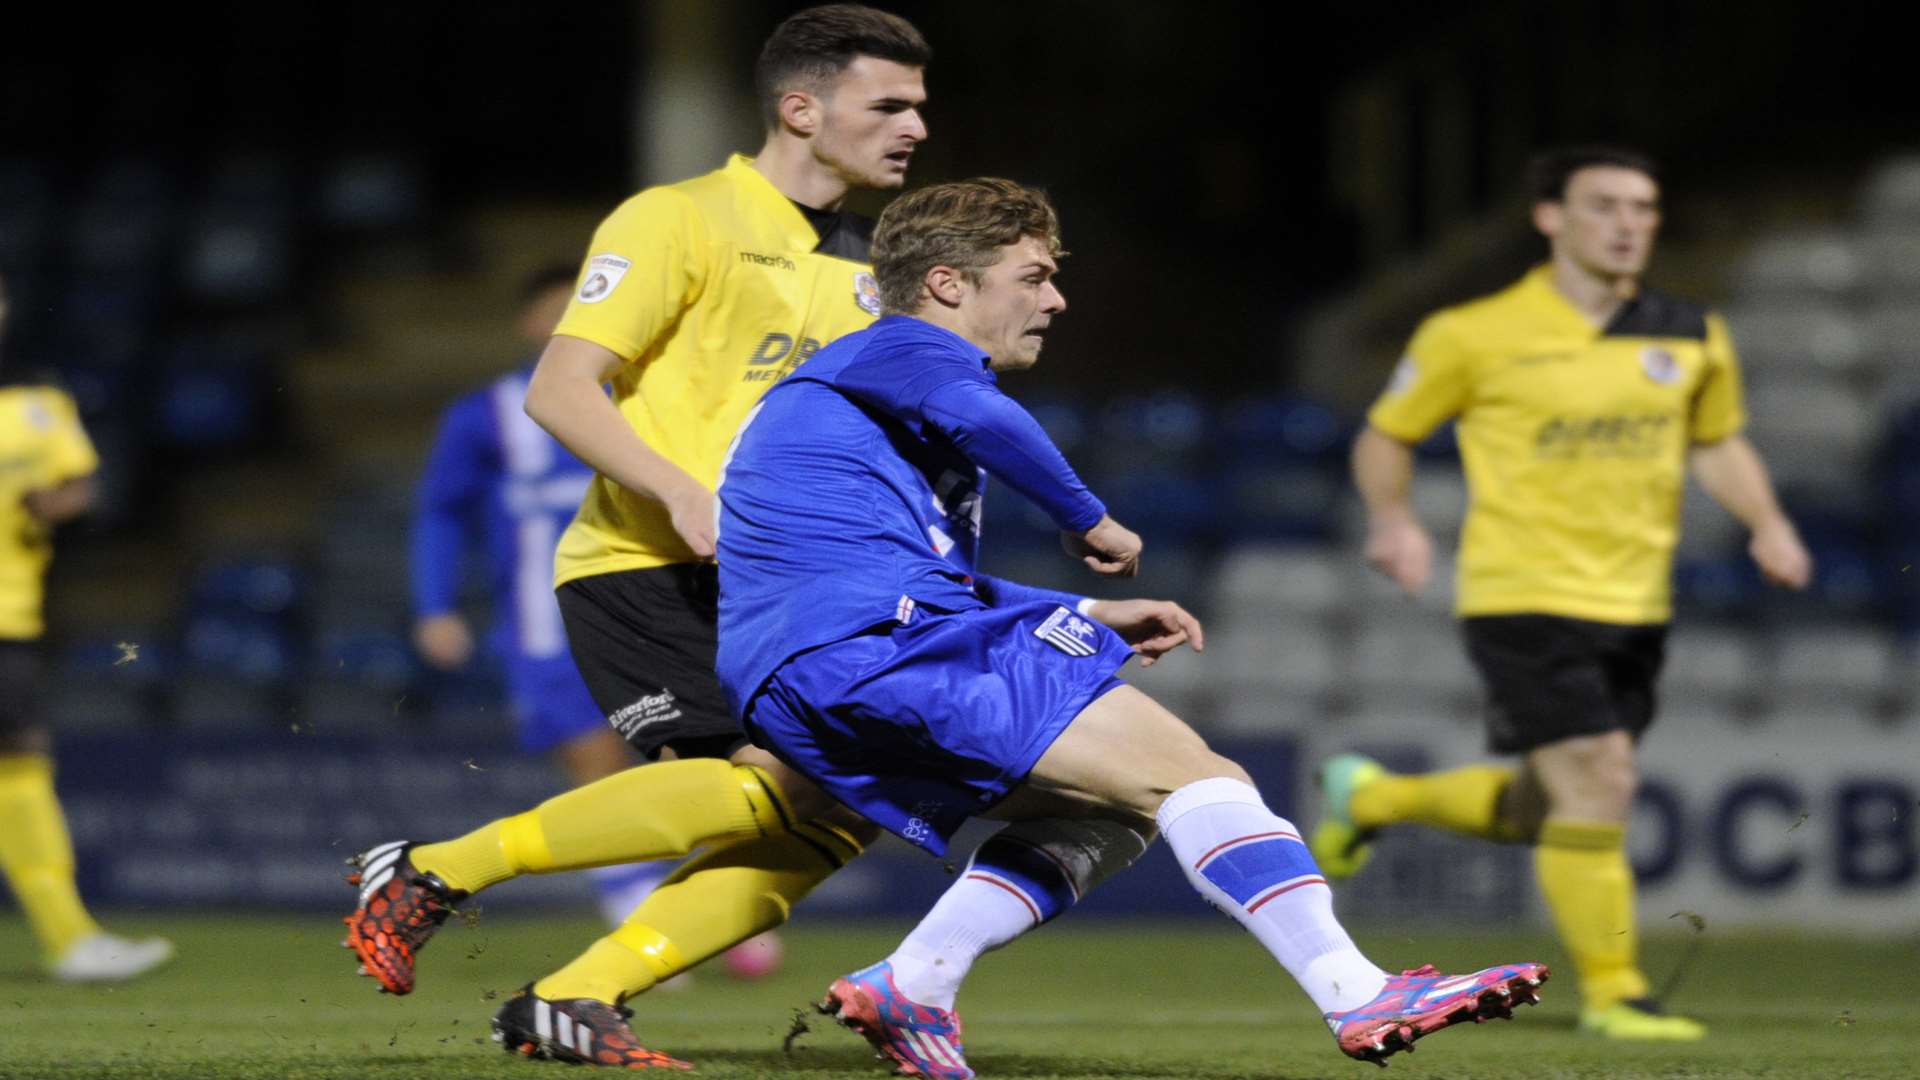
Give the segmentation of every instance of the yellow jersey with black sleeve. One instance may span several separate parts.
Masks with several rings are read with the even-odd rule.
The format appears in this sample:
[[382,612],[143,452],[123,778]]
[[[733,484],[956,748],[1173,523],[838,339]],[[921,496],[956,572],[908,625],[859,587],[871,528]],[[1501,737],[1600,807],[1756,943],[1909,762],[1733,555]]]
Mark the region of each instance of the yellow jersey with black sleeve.
[[[823,241],[803,212],[753,167],[750,159],[736,154],[723,168],[692,180],[646,189],[623,203],[598,227],[573,298],[555,333],[599,343],[628,361],[612,381],[613,400],[641,439],[703,484],[714,486],[725,449],[752,406],[766,390],[826,343],[870,324],[879,312],[878,287],[865,260],[865,239],[832,245],[840,254],[817,250]],[[675,532],[665,507],[597,475],[556,553],[556,584],[604,573],[692,561],[696,558]]]
[[1739,432],[1745,420],[1738,364],[1724,321],[1705,308],[1656,291],[1642,290],[1603,327],[1594,325],[1554,287],[1549,266],[1540,266],[1500,293],[1435,313],[1420,325],[1386,390],[1367,415],[1372,427],[1403,442],[1417,443],[1443,422],[1454,417],[1470,495],[1459,557],[1456,610],[1462,616],[1539,613],[1621,624],[1663,623],[1671,617],[1670,581],[1689,446],[1718,441]]
[[80,421],[73,400],[62,390],[43,386],[0,386],[0,640],[22,641],[38,639],[43,633],[43,580],[52,556],[51,531],[28,512],[24,499],[30,493],[92,474],[99,467],[96,452]]

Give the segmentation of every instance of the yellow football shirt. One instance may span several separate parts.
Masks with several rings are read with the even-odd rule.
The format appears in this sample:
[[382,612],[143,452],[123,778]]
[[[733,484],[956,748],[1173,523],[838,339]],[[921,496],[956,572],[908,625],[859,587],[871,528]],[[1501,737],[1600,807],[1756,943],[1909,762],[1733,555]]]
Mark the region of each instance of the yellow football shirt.
[[[722,168],[699,178],[644,190],[617,208],[598,228],[570,306],[554,332],[598,343],[629,361],[613,381],[613,400],[644,442],[710,488],[716,483],[723,454],[746,414],[765,391],[823,345],[871,323],[879,312],[878,287],[867,264],[813,251],[820,239],[802,211],[738,154]],[[603,476],[596,476],[556,555],[556,584],[603,573],[690,561],[695,557],[675,533],[664,505],[628,492]]]
[[1671,618],[1670,577],[1689,447],[1735,435],[1745,423],[1738,365],[1724,322],[1706,309],[1648,289],[1629,302],[1605,328],[1593,325],[1552,284],[1549,267],[1542,265],[1502,292],[1433,314],[1420,326],[1387,389],[1368,414],[1371,426],[1404,442],[1418,442],[1446,419],[1458,417],[1458,437],[1470,494],[1458,568],[1457,610],[1462,616],[1540,612],[1622,624],[1658,623]]
[[98,466],[98,459],[70,397],[59,389],[36,387],[0,387],[0,640],[33,640],[43,635],[43,578],[52,557],[51,533],[29,513],[23,501],[26,494],[91,474]]

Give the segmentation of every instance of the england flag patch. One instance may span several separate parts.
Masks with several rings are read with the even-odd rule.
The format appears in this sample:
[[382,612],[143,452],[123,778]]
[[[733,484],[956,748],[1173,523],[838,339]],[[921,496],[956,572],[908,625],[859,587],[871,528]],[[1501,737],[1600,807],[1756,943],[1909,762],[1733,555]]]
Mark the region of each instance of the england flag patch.
[[1094,655],[1098,650],[1098,631],[1090,621],[1076,614],[1069,608],[1060,606],[1035,630],[1035,636],[1071,656],[1084,657]]

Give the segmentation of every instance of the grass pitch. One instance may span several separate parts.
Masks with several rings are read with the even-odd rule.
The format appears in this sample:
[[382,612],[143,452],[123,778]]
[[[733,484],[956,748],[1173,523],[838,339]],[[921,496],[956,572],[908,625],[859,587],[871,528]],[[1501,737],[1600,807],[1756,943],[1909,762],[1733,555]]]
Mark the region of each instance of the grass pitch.
[[[180,946],[177,961],[148,980],[121,987],[67,987],[38,976],[25,928],[16,918],[0,918],[0,1077],[228,1078],[487,1078],[567,1080],[587,1074],[564,1066],[511,1059],[487,1039],[490,1015],[506,993],[576,953],[601,930],[589,920],[512,913],[448,927],[425,954],[419,991],[403,1000],[378,995],[371,980],[355,978],[334,920],[249,915],[111,919],[120,933],[165,932]],[[1341,1057],[1309,1004],[1250,938],[1223,920],[1145,923],[1068,919],[981,961],[962,1000],[970,1059],[983,1077],[1094,1078],[1368,1077],[1372,1067]],[[1920,1018],[1920,937],[1885,943],[1709,934],[1676,993],[1675,1004],[1713,1026],[1708,1042],[1684,1046],[1607,1044],[1576,1034],[1569,971],[1547,984],[1543,1006],[1520,1010],[1516,1021],[1446,1031],[1391,1061],[1401,1078],[1619,1077],[1913,1077],[1920,1072],[1907,1036]],[[772,980],[746,985],[704,970],[689,989],[651,994],[636,1002],[635,1026],[652,1046],[695,1061],[703,1077],[876,1078],[887,1074],[856,1037],[804,1008],[833,976],[884,955],[906,925],[814,923],[789,930],[787,964]],[[1534,957],[1564,969],[1564,959],[1545,936],[1406,933],[1378,930],[1357,935],[1376,960],[1406,967],[1429,960],[1450,971]],[[1655,975],[1661,978],[1684,947],[1678,938],[1656,938],[1648,945]],[[798,1018],[811,1028],[782,1049]]]

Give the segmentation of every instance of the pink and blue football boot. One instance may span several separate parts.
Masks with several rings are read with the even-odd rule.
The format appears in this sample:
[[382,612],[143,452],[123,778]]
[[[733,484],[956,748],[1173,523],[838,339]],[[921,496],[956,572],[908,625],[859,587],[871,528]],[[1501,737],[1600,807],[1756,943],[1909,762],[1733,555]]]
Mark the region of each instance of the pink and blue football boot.
[[882,962],[834,981],[818,1007],[820,1012],[834,1016],[842,1025],[862,1036],[882,1055],[896,1063],[898,1075],[928,1077],[937,1080],[971,1080],[976,1075],[966,1062],[961,1041],[961,1022],[956,1012],[912,1002],[895,987],[890,963]]
[[1537,988],[1549,978],[1548,968],[1535,962],[1492,967],[1467,975],[1449,976],[1428,965],[1388,978],[1385,987],[1372,1001],[1354,1010],[1324,1014],[1344,1054],[1384,1066],[1386,1057],[1401,1050],[1412,1051],[1414,1040],[1458,1023],[1511,1018],[1514,1005],[1538,1003]]

